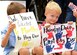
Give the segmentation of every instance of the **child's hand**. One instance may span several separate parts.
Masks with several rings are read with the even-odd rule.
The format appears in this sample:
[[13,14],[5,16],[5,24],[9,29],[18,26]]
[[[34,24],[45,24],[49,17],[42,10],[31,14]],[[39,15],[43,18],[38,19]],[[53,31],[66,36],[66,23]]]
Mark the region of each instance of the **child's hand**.
[[74,24],[73,23],[73,21],[68,21],[67,23],[70,25]]
[[11,22],[10,23],[8,29],[10,32],[17,26]]
[[73,14],[77,19],[77,6],[74,10],[73,8]]
[[49,22],[48,24],[47,22],[45,25],[46,28],[49,28],[50,26]]

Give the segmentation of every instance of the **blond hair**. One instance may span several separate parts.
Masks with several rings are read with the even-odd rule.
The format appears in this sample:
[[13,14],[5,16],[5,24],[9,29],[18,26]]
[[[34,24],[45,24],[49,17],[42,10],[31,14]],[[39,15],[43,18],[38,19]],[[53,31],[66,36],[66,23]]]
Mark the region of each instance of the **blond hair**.
[[47,3],[45,10],[45,14],[48,13],[49,10],[56,10],[60,15],[62,12],[61,7],[55,2],[53,1],[51,1]]

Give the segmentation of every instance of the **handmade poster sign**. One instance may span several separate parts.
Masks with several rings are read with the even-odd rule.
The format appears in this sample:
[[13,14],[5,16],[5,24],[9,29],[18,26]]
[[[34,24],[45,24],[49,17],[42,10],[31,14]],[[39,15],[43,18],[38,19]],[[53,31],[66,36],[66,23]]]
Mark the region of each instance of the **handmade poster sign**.
[[64,24],[52,25],[50,27],[46,28],[47,27],[42,27],[42,32],[43,30],[42,35],[42,40],[43,44],[44,54],[46,54],[47,55],[47,54],[60,52],[73,50],[75,45],[76,39],[76,25],[74,22],[72,25],[68,24]]
[[17,24],[16,25],[16,28],[14,30],[16,37],[16,42],[15,51],[16,51],[22,47],[25,47],[31,49],[36,46],[39,46],[40,44],[40,33],[37,22],[33,13],[34,12],[25,12],[27,13],[22,13],[11,15],[9,15],[9,19],[13,21],[13,23]]

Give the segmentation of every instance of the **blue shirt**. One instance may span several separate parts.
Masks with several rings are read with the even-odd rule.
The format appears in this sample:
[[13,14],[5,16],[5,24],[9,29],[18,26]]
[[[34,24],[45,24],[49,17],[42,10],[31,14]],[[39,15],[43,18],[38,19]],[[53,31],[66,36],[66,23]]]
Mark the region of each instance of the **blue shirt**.
[[[8,42],[8,43],[4,49],[4,55],[9,55],[9,52],[14,49],[16,41],[16,37],[13,30],[10,34],[10,36]],[[2,40],[3,38],[6,33],[8,29],[8,26],[6,27],[2,30],[1,29],[1,34]]]

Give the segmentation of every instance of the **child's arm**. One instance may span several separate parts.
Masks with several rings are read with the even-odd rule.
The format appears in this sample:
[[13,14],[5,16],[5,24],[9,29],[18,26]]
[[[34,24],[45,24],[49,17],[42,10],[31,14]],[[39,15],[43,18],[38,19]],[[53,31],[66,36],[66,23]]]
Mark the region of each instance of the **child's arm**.
[[[71,2],[70,2],[68,6],[73,12],[73,17],[74,15],[77,19],[77,6]],[[76,25],[77,25],[77,24],[76,23]]]
[[10,35],[10,34],[15,27],[15,24],[10,23],[10,26],[9,24],[8,30],[5,35],[2,41],[1,46],[4,47],[7,45]]
[[77,8],[76,8],[74,9],[73,10],[73,14],[77,19]]

